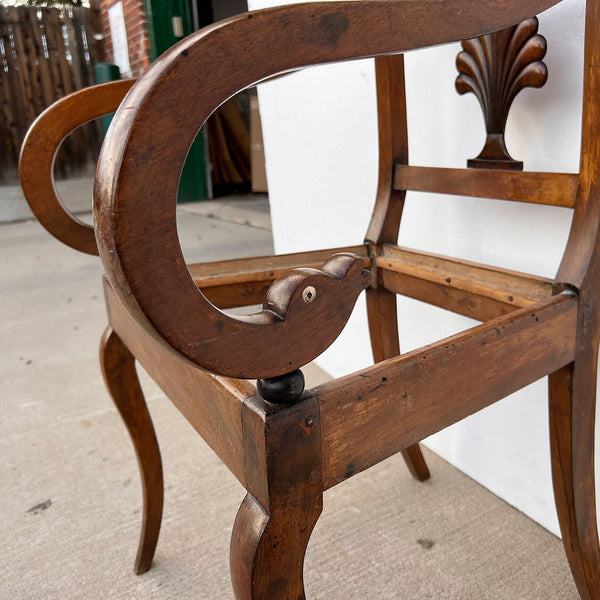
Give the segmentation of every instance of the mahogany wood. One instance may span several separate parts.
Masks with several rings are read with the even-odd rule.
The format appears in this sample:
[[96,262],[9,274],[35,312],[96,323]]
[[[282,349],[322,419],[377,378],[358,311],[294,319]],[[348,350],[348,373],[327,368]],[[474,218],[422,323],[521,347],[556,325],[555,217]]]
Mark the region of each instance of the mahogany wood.
[[[408,140],[404,66],[404,55],[376,57],[375,62],[376,83],[378,94],[379,177],[375,206],[366,237],[371,257],[379,256],[381,243],[394,243],[398,240],[399,229],[406,192],[393,190],[393,164],[408,162]],[[382,287],[381,272],[372,260],[373,281],[367,292],[367,312],[372,351],[375,362],[399,355],[400,349],[396,303],[396,296]],[[430,474],[419,446],[415,445],[402,451],[402,456],[411,474],[417,479],[423,481],[429,478]]]
[[405,189],[395,189],[393,185],[394,164],[408,164],[408,140],[405,89],[404,55],[376,57],[375,62],[376,83],[378,92],[377,100],[379,151],[379,163],[378,186],[374,210],[366,236],[366,241],[376,246],[385,243],[396,243],[405,199]]
[[481,168],[523,170],[523,162],[515,160],[510,156],[505,144],[505,129],[508,115],[513,102],[518,93],[526,87],[541,87],[547,82],[548,70],[542,59],[546,52],[546,39],[538,33],[538,17],[531,17],[518,24],[492,33],[462,42],[462,49],[457,58],[457,67],[460,73],[456,80],[456,89],[461,94],[474,93],[478,100],[484,115],[487,137],[483,150],[478,157],[467,161],[468,167]]
[[550,431],[553,481],[556,506],[565,550],[582,600],[594,600],[600,596],[600,554],[597,528],[593,525],[596,521],[594,452],[595,400],[596,391],[597,347],[576,352],[576,361],[552,374],[549,379],[550,413]]
[[164,490],[163,485],[162,462],[154,428],[139,382],[135,368],[135,358],[114,331],[109,326],[102,337],[100,349],[100,361],[105,383],[128,430],[136,452],[142,480],[143,508],[142,525],[139,545],[134,567],[135,574],[142,574],[150,569],[158,538],[162,516]]
[[198,287],[205,289],[209,287],[242,282],[271,282],[281,275],[292,269],[299,268],[318,268],[334,254],[343,253],[349,253],[357,255],[365,260],[365,265],[368,269],[369,263],[367,246],[363,245],[269,256],[264,256],[191,264],[187,265],[190,274]]
[[586,9],[583,116],[579,184],[574,216],[567,247],[557,275],[557,286],[580,290],[580,312],[577,332],[575,362],[550,377],[550,404],[552,463],[556,505],[565,549],[582,600],[600,599],[600,549],[598,540],[595,490],[594,452],[597,359],[600,334],[598,289],[600,285],[599,237],[600,223],[600,1],[587,1]]
[[[367,292],[367,306],[369,329],[374,360],[377,363],[400,354],[400,350],[397,319],[396,296],[397,295],[380,286],[375,288],[371,287]],[[419,481],[424,481],[430,478],[430,473],[418,443],[401,450],[403,458],[412,476]]]
[[248,493],[240,508],[233,529],[231,541],[231,571],[236,600],[288,599],[304,599],[303,569],[304,557],[309,538],[322,510],[321,436],[318,404],[314,398],[308,397],[290,407],[270,404],[259,398],[247,398],[242,413],[246,455],[246,486]]
[[320,404],[323,452],[324,486],[328,488],[373,465],[422,439],[479,410],[572,361],[574,356],[578,301],[575,295],[565,293],[425,347],[311,389]]
[[551,295],[553,282],[549,279],[452,258],[420,252],[390,245],[385,245],[380,256],[375,259],[383,287],[392,292],[427,302],[434,305],[480,321],[486,321],[496,317],[510,313],[518,307],[524,307]]
[[[399,280],[389,276],[393,273],[406,275],[420,281],[429,282],[460,290],[470,295],[493,299],[509,307],[524,307],[551,295],[553,282],[549,279],[458,259],[406,249],[397,246],[385,245],[382,250],[382,254],[376,258],[375,263],[383,272],[383,282],[386,287],[386,281],[393,284]],[[428,300],[426,292],[420,299]],[[401,289],[389,288],[396,292],[401,292]]]
[[600,73],[598,67],[600,63],[600,3],[596,0],[588,0],[586,4],[584,79],[581,140],[580,169],[573,221],[567,245],[556,279],[561,285],[572,286],[578,289],[586,284],[592,288],[597,284],[596,266],[599,260],[600,247],[598,243],[600,228],[600,103]]
[[289,270],[297,268],[317,268],[335,253],[351,253],[363,258],[366,268],[371,266],[366,245],[341,248],[272,256],[256,257],[188,265],[187,267],[196,285],[210,302],[221,309],[262,304],[271,283]]
[[245,398],[256,394],[255,386],[244,380],[234,380],[214,375],[196,367],[181,356],[174,353],[160,340],[141,329],[126,311],[106,279],[104,287],[110,325],[136,358],[195,429],[241,482],[245,484],[244,449],[241,416],[241,406]]
[[395,166],[394,189],[470,196],[542,204],[573,208],[577,194],[579,178],[577,174],[499,171],[490,169],[480,169],[476,170],[410,166],[399,164]]
[[[358,294],[370,284],[370,272],[363,269],[364,260],[351,253],[334,254],[319,270],[306,268],[289,270],[273,282],[264,298],[263,311],[247,316],[228,316],[211,305],[211,313],[215,318],[206,322],[202,341],[189,339],[188,344],[194,355],[202,350],[205,355],[200,365],[216,372],[242,378],[269,378],[284,374],[309,362],[331,344],[336,338],[350,315]],[[310,302],[302,295],[308,287],[316,290]],[[319,337],[312,334],[314,330],[300,327],[308,320],[319,333]],[[247,349],[254,342],[258,344],[255,353],[248,353]],[[151,328],[147,327],[150,335],[157,335]],[[165,298],[163,302],[171,303],[172,299]],[[157,295],[163,290],[156,288]]]
[[440,283],[391,271],[383,271],[382,279],[384,287],[389,291],[418,300],[424,301],[430,304],[482,322],[507,314],[515,310],[516,306],[487,297],[468,292]]
[[[308,314],[273,315],[264,311],[252,317],[234,318],[223,314],[207,301],[187,271],[179,245],[175,220],[175,199],[182,165],[198,129],[214,110],[236,91],[270,76],[307,65],[396,52],[422,46],[469,38],[481,33],[499,29],[555,4],[557,0],[531,0],[525,5],[519,0],[450,0],[442,3],[432,0],[381,0],[377,1],[301,4],[253,12],[201,30],[176,45],[155,62],[118,110],[104,144],[98,166],[95,190],[95,218],[100,252],[109,278],[124,304],[142,326],[153,329],[176,350],[202,367],[227,376],[267,378],[283,374],[311,361],[338,336],[362,287],[362,278],[354,277],[319,282],[324,288]],[[331,335],[307,336],[300,325],[308,319],[327,328]],[[232,350],[242,348],[239,339],[256,350],[251,352]],[[231,48],[245,48],[231,61]],[[292,297],[305,282],[296,281],[301,285],[288,291]],[[182,101],[182,89],[189,101]]]
[[69,212],[60,199],[54,185],[54,159],[63,139],[72,131],[87,121],[115,111],[135,80],[129,79],[86,88],[69,95],[53,104],[39,115],[29,130],[23,144],[19,165],[19,176],[23,191],[33,213],[47,230],[65,244],[83,252],[94,255],[98,254],[93,227],[82,222]]
[[[132,436],[142,471],[145,511],[136,572],[150,567],[162,513],[162,476],[157,442],[134,368],[137,359],[249,492],[238,513],[231,541],[231,571],[236,599],[304,599],[303,560],[308,540],[321,511],[323,491],[397,452],[402,452],[413,475],[424,480],[429,474],[418,446],[418,441],[550,373],[550,413],[553,474],[557,509],[567,556],[582,599],[600,600],[600,557],[595,509],[594,450],[595,383],[600,334],[598,290],[600,286],[600,0],[587,0],[581,166],[578,174],[409,167],[402,50],[481,36],[516,24],[553,5],[559,0],[369,0],[296,4],[241,15],[190,36],[161,57],[120,102],[130,82],[100,86],[68,98],[40,118],[29,135],[22,155],[21,178],[33,211],[52,234],[81,251],[96,252],[90,229],[76,221],[61,205],[52,187],[52,157],[61,138],[79,122],[113,110],[121,103],[102,152],[95,187],[95,217],[99,248],[107,273],[105,292],[110,327],[102,341],[101,355],[106,383]],[[379,185],[365,244],[349,248],[239,260],[186,267],[177,237],[175,207],[179,176],[189,145],[210,113],[236,91],[255,82],[310,65],[376,55],[380,148]],[[406,189],[548,204],[574,209],[573,225],[563,260],[555,281],[396,246]],[[270,378],[287,374],[314,358],[340,334],[358,295],[365,287],[374,366],[304,392],[294,405],[274,386],[272,404],[260,397],[253,383],[228,376]],[[482,320],[484,324],[401,356],[396,314],[397,292]],[[503,53],[491,52],[487,56],[515,69],[537,62],[540,47],[526,43],[511,66]],[[245,305],[263,301],[261,313],[234,318],[217,309]]]

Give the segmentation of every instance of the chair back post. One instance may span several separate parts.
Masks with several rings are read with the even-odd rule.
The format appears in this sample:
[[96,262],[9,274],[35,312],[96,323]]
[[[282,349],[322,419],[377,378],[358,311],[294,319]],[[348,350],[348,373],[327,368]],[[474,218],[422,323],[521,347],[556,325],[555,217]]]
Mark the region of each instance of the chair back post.
[[600,0],[587,0],[586,11],[584,77],[580,167],[577,196],[571,229],[565,252],[556,277],[556,289],[568,287],[581,291],[585,287],[598,289],[600,282]]
[[379,163],[378,188],[372,217],[365,239],[366,243],[373,246],[371,254],[377,254],[377,246],[386,243],[397,243],[406,191],[393,189],[394,166],[398,164],[408,164],[408,141],[405,82],[404,55],[395,55],[375,57],[375,65],[378,125]]

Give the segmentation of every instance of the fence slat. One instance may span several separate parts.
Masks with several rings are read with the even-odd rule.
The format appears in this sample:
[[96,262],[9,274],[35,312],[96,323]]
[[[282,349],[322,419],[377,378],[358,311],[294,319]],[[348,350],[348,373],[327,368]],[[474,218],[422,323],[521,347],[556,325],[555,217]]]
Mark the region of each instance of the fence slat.
[[[99,32],[99,10],[82,7],[54,8],[40,8],[23,6],[11,7],[0,6],[0,184],[15,183],[19,151],[26,131],[37,115],[58,98],[94,83],[93,65],[105,56],[103,42],[96,39],[94,34]],[[97,124],[91,123],[80,128],[65,140],[57,157],[55,168],[57,177],[72,176],[92,172],[100,147],[100,131]]]
[[23,97],[22,84],[15,55],[14,28],[9,9],[6,14],[8,18],[4,30],[3,40],[6,51],[5,55],[7,67],[6,75],[8,83],[9,91],[7,95],[7,100],[8,126],[11,132],[11,146],[13,154],[17,153],[20,147],[20,140],[22,140],[26,126],[26,119],[23,110]]

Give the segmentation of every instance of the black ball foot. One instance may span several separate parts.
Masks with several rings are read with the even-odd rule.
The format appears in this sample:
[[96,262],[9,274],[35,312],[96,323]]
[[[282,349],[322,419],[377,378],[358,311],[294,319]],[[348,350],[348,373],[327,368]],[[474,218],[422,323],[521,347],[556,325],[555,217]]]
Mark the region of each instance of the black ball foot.
[[304,390],[305,382],[303,374],[301,370],[298,369],[290,373],[272,378],[257,380],[257,388],[260,396],[271,403],[282,404],[292,404],[299,400]]

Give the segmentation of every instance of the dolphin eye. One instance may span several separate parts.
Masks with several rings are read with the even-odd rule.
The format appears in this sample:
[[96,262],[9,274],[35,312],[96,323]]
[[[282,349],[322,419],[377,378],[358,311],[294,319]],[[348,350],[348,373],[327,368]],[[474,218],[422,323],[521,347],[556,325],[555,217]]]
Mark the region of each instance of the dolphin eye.
[[302,298],[305,303],[309,303],[313,301],[315,299],[316,295],[316,289],[312,286],[308,286],[303,290],[302,294]]

